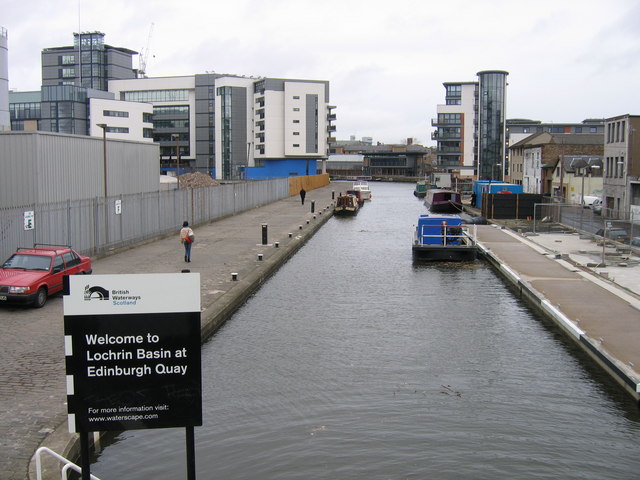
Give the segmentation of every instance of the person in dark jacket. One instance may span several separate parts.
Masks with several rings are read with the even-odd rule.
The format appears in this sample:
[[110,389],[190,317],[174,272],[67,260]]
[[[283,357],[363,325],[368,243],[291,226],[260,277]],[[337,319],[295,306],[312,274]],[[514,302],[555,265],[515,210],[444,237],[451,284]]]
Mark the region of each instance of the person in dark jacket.
[[303,206],[305,201],[306,191],[303,189],[305,188],[301,188],[300,193],[301,203]]

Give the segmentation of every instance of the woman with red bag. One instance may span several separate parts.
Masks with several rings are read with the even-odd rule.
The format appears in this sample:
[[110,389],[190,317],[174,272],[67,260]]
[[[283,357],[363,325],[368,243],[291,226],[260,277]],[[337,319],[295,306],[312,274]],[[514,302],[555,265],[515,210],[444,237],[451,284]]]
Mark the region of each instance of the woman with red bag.
[[191,251],[191,247],[193,243],[194,239],[194,234],[187,221],[184,221],[182,229],[180,231],[180,239],[184,246],[185,250],[185,262],[190,262]]

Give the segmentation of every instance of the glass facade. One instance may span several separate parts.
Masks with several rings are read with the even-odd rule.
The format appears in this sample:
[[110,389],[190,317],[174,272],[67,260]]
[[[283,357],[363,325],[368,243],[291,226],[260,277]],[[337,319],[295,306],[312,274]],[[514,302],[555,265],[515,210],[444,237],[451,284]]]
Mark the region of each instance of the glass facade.
[[502,180],[505,166],[505,112],[506,78],[509,72],[501,71],[482,71],[477,74],[479,78],[478,113],[478,180]]
[[232,178],[232,132],[231,128],[232,102],[232,87],[219,87],[217,93],[221,98],[221,130],[222,152],[222,178],[227,179]]
[[148,103],[168,101],[189,101],[189,90],[185,89],[173,89],[171,90],[159,90],[133,91],[121,92],[121,100],[136,102],[141,102]]
[[161,163],[165,166],[172,166],[173,159],[177,157],[176,146],[176,140],[178,143],[181,157],[189,157],[191,153],[190,144],[190,129],[189,114],[190,110],[188,105],[172,105],[168,106],[154,106],[153,121],[153,136],[154,142],[159,143],[160,149]]

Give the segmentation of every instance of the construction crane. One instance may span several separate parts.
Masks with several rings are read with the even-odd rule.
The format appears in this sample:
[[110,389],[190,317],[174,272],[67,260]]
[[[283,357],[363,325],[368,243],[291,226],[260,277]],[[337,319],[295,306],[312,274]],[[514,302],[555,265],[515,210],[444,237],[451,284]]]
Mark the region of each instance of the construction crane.
[[150,53],[150,45],[153,31],[154,27],[154,23],[152,22],[150,27],[148,36],[146,46],[142,48],[139,54],[139,61],[138,78],[146,78],[146,68]]

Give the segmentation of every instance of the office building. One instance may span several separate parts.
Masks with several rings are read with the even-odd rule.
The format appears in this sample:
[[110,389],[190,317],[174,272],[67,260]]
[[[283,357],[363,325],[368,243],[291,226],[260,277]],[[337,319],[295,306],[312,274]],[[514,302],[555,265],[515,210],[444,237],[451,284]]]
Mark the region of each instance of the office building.
[[74,33],[74,46],[46,48],[42,51],[42,86],[61,85],[70,85],[98,90],[108,91],[108,80],[136,78],[136,72],[132,66],[132,57],[138,52],[120,47],[114,47],[104,43],[105,34],[100,32],[86,32],[82,33]]
[[108,82],[110,90],[119,100],[145,102],[153,105],[154,123],[154,140],[160,145],[161,167],[166,170],[176,170],[180,151],[180,169],[188,168],[214,175],[218,179],[231,180],[269,178],[315,174],[317,161],[327,159],[329,134],[336,129],[332,124],[334,107],[329,104],[329,83],[325,81],[282,79],[215,74],[199,74],[191,76],[131,79]]
[[132,67],[132,56],[138,53],[129,49],[105,45],[103,32],[74,33],[74,46],[47,48],[42,51],[42,88],[40,92],[12,92],[10,103],[12,130],[38,130],[79,135],[102,136],[104,124],[109,138],[159,143],[161,170],[184,173],[185,169],[201,171],[220,179],[231,180],[269,178],[315,174],[317,161],[326,162],[335,119],[334,106],[329,104],[329,81],[253,77],[209,73],[186,76],[152,78],[138,77],[138,71]]

